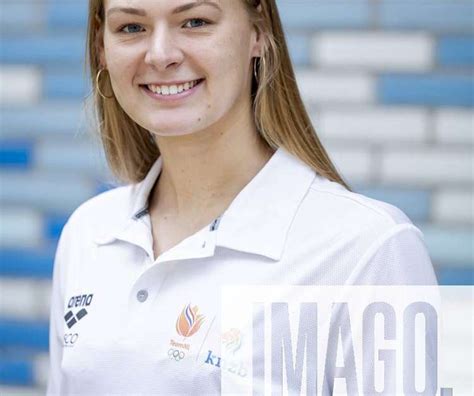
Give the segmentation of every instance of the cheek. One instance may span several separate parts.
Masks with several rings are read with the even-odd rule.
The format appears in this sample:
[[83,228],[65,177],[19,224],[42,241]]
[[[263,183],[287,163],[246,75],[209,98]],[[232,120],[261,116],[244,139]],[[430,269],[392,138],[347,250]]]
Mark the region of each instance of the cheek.
[[108,68],[111,79],[112,85],[117,97],[120,97],[126,94],[126,97],[130,97],[130,87],[134,80],[134,76],[136,73],[136,68],[133,62],[134,62],[132,58],[128,56],[124,56],[120,53],[114,52],[109,59],[114,59],[108,62]]
[[[239,31],[235,36],[230,38],[228,44],[230,49],[232,47],[232,54],[229,55],[233,57],[233,67],[239,71],[245,77],[248,71],[248,67],[250,63],[250,43],[251,39],[250,32],[245,29]],[[240,37],[236,41],[235,37]]]
[[235,85],[236,84],[242,84],[242,79],[245,78],[247,71],[247,63],[250,62],[248,58],[247,32],[232,31],[228,34],[221,37],[218,42],[214,43],[212,48],[216,48],[215,67],[217,75],[225,80],[227,84]]
[[136,49],[129,48],[123,47],[125,46],[114,45],[114,43],[110,43],[104,46],[106,59],[107,59],[107,67],[116,80],[130,72],[136,59],[138,58]]

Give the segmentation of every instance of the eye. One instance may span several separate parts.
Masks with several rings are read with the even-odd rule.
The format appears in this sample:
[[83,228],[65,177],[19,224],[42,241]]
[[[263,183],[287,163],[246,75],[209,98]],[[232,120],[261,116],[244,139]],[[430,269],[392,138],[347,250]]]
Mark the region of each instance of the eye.
[[[196,28],[204,26],[202,23],[203,23],[206,25],[210,24],[208,23],[210,22],[200,18],[192,18],[187,21],[184,26],[186,26],[192,28]],[[191,23],[191,26],[188,25]],[[197,22],[197,26],[196,24],[195,22]]]
[[[137,33],[141,32],[136,28],[140,29],[141,27],[140,25],[136,24],[127,24],[122,26],[121,26],[118,31],[124,33],[129,34],[133,33]],[[126,28],[130,28],[129,31],[125,31]]]

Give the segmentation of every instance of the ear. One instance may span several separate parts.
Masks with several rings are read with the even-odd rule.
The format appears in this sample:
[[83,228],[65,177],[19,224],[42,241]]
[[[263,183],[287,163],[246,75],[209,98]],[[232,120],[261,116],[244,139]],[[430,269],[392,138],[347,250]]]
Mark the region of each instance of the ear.
[[105,59],[105,54],[103,36],[103,27],[98,20],[99,24],[96,33],[94,47],[95,45],[95,51],[97,55],[99,64],[99,69],[104,69],[107,67]]
[[[258,26],[254,25],[253,29],[256,34],[255,42],[252,51],[251,56],[254,57],[261,57],[264,52],[264,51],[266,44],[266,35],[262,32]],[[256,8],[259,13],[263,12],[262,11],[262,6],[260,2]]]
[[251,57],[261,57],[265,51],[264,50],[266,46],[266,35],[262,32],[256,27],[255,28],[256,36],[255,41],[253,45],[251,53]]
[[99,55],[99,65],[100,69],[106,69],[107,67],[107,63],[106,65],[104,50],[102,46],[98,53]]

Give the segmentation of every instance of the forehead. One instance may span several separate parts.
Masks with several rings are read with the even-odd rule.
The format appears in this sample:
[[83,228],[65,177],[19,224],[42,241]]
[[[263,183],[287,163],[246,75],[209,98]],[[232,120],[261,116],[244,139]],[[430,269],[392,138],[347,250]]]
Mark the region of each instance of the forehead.
[[199,9],[201,10],[222,8],[222,10],[232,8],[241,2],[241,0],[103,0],[104,8],[105,10],[109,10],[113,8],[131,8],[147,10],[154,10],[162,12],[181,12],[190,9]]

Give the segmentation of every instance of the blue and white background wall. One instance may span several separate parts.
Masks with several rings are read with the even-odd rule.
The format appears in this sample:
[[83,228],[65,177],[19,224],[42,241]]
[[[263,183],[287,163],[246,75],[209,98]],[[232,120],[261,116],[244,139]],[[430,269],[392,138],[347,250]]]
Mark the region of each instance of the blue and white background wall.
[[[280,12],[285,25],[300,87],[318,133],[340,170],[356,191],[392,203],[402,209],[423,232],[440,282],[444,284],[473,284],[474,259],[473,204],[474,88],[474,4],[470,0],[279,0]],[[50,284],[55,247],[62,227],[69,215],[80,203],[109,187],[111,179],[84,107],[84,99],[91,92],[83,68],[87,6],[87,0],[1,0],[0,5],[0,330],[0,394],[34,395],[43,393],[47,376],[48,320]]]

